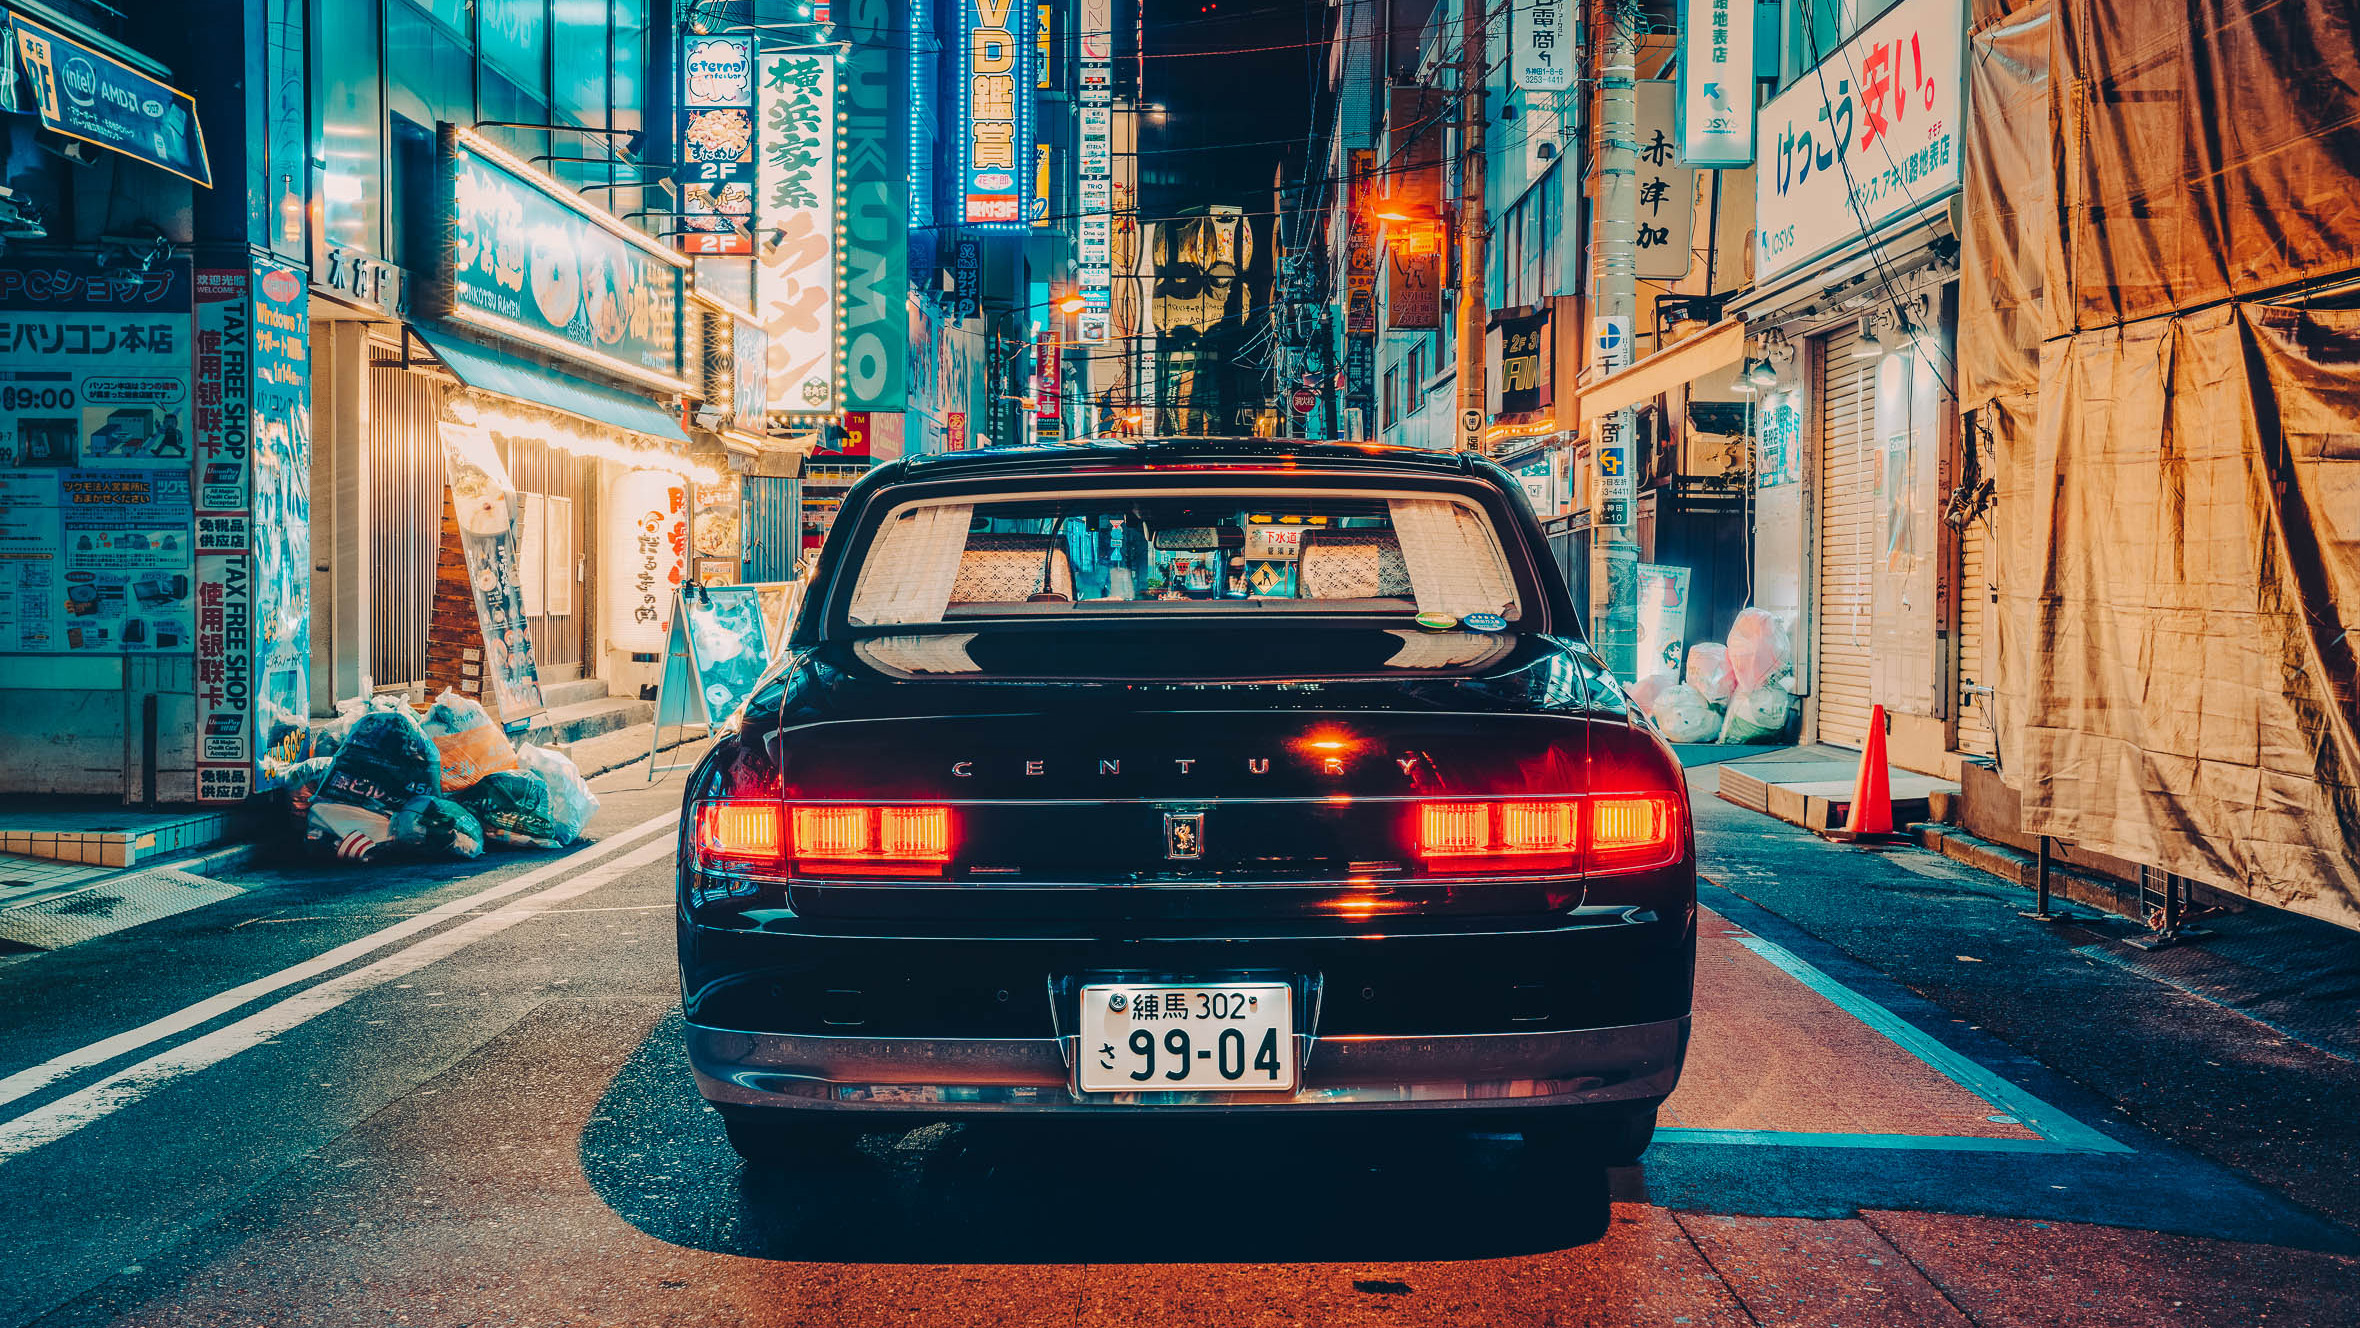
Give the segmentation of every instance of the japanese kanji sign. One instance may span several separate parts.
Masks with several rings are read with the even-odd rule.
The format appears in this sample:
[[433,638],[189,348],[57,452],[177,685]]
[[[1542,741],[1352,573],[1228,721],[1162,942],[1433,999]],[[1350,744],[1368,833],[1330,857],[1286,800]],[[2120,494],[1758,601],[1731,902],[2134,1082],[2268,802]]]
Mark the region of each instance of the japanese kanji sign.
[[145,271],[98,268],[87,259],[66,257],[12,260],[0,269],[0,652],[95,654],[186,652],[192,643],[190,271],[169,261]]
[[1644,279],[1676,280],[1686,275],[1692,260],[1695,171],[1679,164],[1674,135],[1675,89],[1670,80],[1641,80],[1635,86],[1637,118],[1638,158],[1636,176],[1636,275]]
[[1870,24],[1762,109],[1756,179],[1758,282],[1838,247],[1895,219],[1918,214],[1958,190],[1961,178],[1964,0],[1907,0]]
[[1678,68],[1680,157],[1684,164],[1696,167],[1743,167],[1751,164],[1754,156],[1754,0],[1683,0]]
[[1509,7],[1510,39],[1512,43],[1512,78],[1516,87],[1533,91],[1561,91],[1571,86],[1577,60],[1572,32],[1574,6],[1561,0],[1529,0]]
[[1024,67],[1033,45],[1024,29],[1034,13],[1014,0],[962,0],[963,35],[959,65],[962,219],[969,225],[1027,224],[1025,204],[1031,163],[1030,116],[1034,78]]

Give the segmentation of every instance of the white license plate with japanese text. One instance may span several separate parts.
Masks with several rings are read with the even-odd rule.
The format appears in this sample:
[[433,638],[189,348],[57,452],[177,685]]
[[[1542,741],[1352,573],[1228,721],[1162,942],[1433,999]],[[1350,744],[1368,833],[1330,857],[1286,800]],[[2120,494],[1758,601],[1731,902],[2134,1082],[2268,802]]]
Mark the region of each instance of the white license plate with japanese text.
[[1230,984],[1100,984],[1081,987],[1077,1061],[1079,1087],[1083,1092],[1266,1091],[1291,1092],[1297,1087],[1296,1047],[1291,1009],[1292,987],[1285,983],[1253,982]]

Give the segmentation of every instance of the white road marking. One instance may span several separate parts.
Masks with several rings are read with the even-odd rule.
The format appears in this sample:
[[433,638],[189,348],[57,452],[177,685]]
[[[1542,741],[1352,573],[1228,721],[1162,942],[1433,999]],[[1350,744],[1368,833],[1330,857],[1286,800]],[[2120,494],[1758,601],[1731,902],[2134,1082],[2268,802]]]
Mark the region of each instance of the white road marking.
[[224,991],[148,1023],[98,1041],[0,1079],[0,1106],[19,1100],[68,1077],[203,1024],[259,998],[327,972],[447,920],[573,872],[647,834],[677,825],[678,813],[673,810],[640,822],[543,866],[346,943],[316,957]]
[[283,1034],[387,982],[412,973],[467,946],[540,914],[548,905],[579,896],[674,852],[671,842],[661,841],[638,847],[509,906],[476,916],[363,967],[313,986],[238,1021],[198,1037],[0,1125],[0,1163],[57,1140],[130,1105],[182,1077],[210,1067]]

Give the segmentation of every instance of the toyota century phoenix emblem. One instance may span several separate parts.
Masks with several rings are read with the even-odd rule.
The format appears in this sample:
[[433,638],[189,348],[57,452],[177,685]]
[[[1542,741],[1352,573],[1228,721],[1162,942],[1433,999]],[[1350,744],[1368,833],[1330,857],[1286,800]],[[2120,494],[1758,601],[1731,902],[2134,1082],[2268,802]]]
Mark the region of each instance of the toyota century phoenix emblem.
[[1203,857],[1204,812],[1165,813],[1164,821],[1166,856],[1168,860],[1197,860]]

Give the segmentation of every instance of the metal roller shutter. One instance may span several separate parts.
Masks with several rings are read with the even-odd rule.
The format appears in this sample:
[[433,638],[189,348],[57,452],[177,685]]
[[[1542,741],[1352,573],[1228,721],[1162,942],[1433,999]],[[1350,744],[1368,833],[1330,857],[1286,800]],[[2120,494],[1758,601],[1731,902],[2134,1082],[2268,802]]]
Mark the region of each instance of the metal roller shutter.
[[1988,660],[1992,657],[1986,647],[1993,604],[1986,558],[1990,531],[1987,516],[1969,523],[1960,533],[1960,598],[1958,658],[1959,700],[1958,751],[1989,757],[1995,753],[1989,697],[1967,692],[1968,685],[1993,686]]
[[1857,328],[1848,328],[1825,338],[1817,408],[1820,440],[1815,634],[1812,688],[1817,700],[1817,739],[1822,742],[1857,748],[1864,740],[1870,715],[1872,684],[1872,596],[1870,576],[1874,559],[1876,463],[1869,445],[1873,425],[1875,361],[1854,358]]
[[367,436],[370,491],[367,537],[370,541],[370,675],[378,687],[418,682],[426,678],[426,645],[440,536],[445,476],[436,424],[440,393],[428,379],[396,369],[374,367],[369,371],[370,411]]

